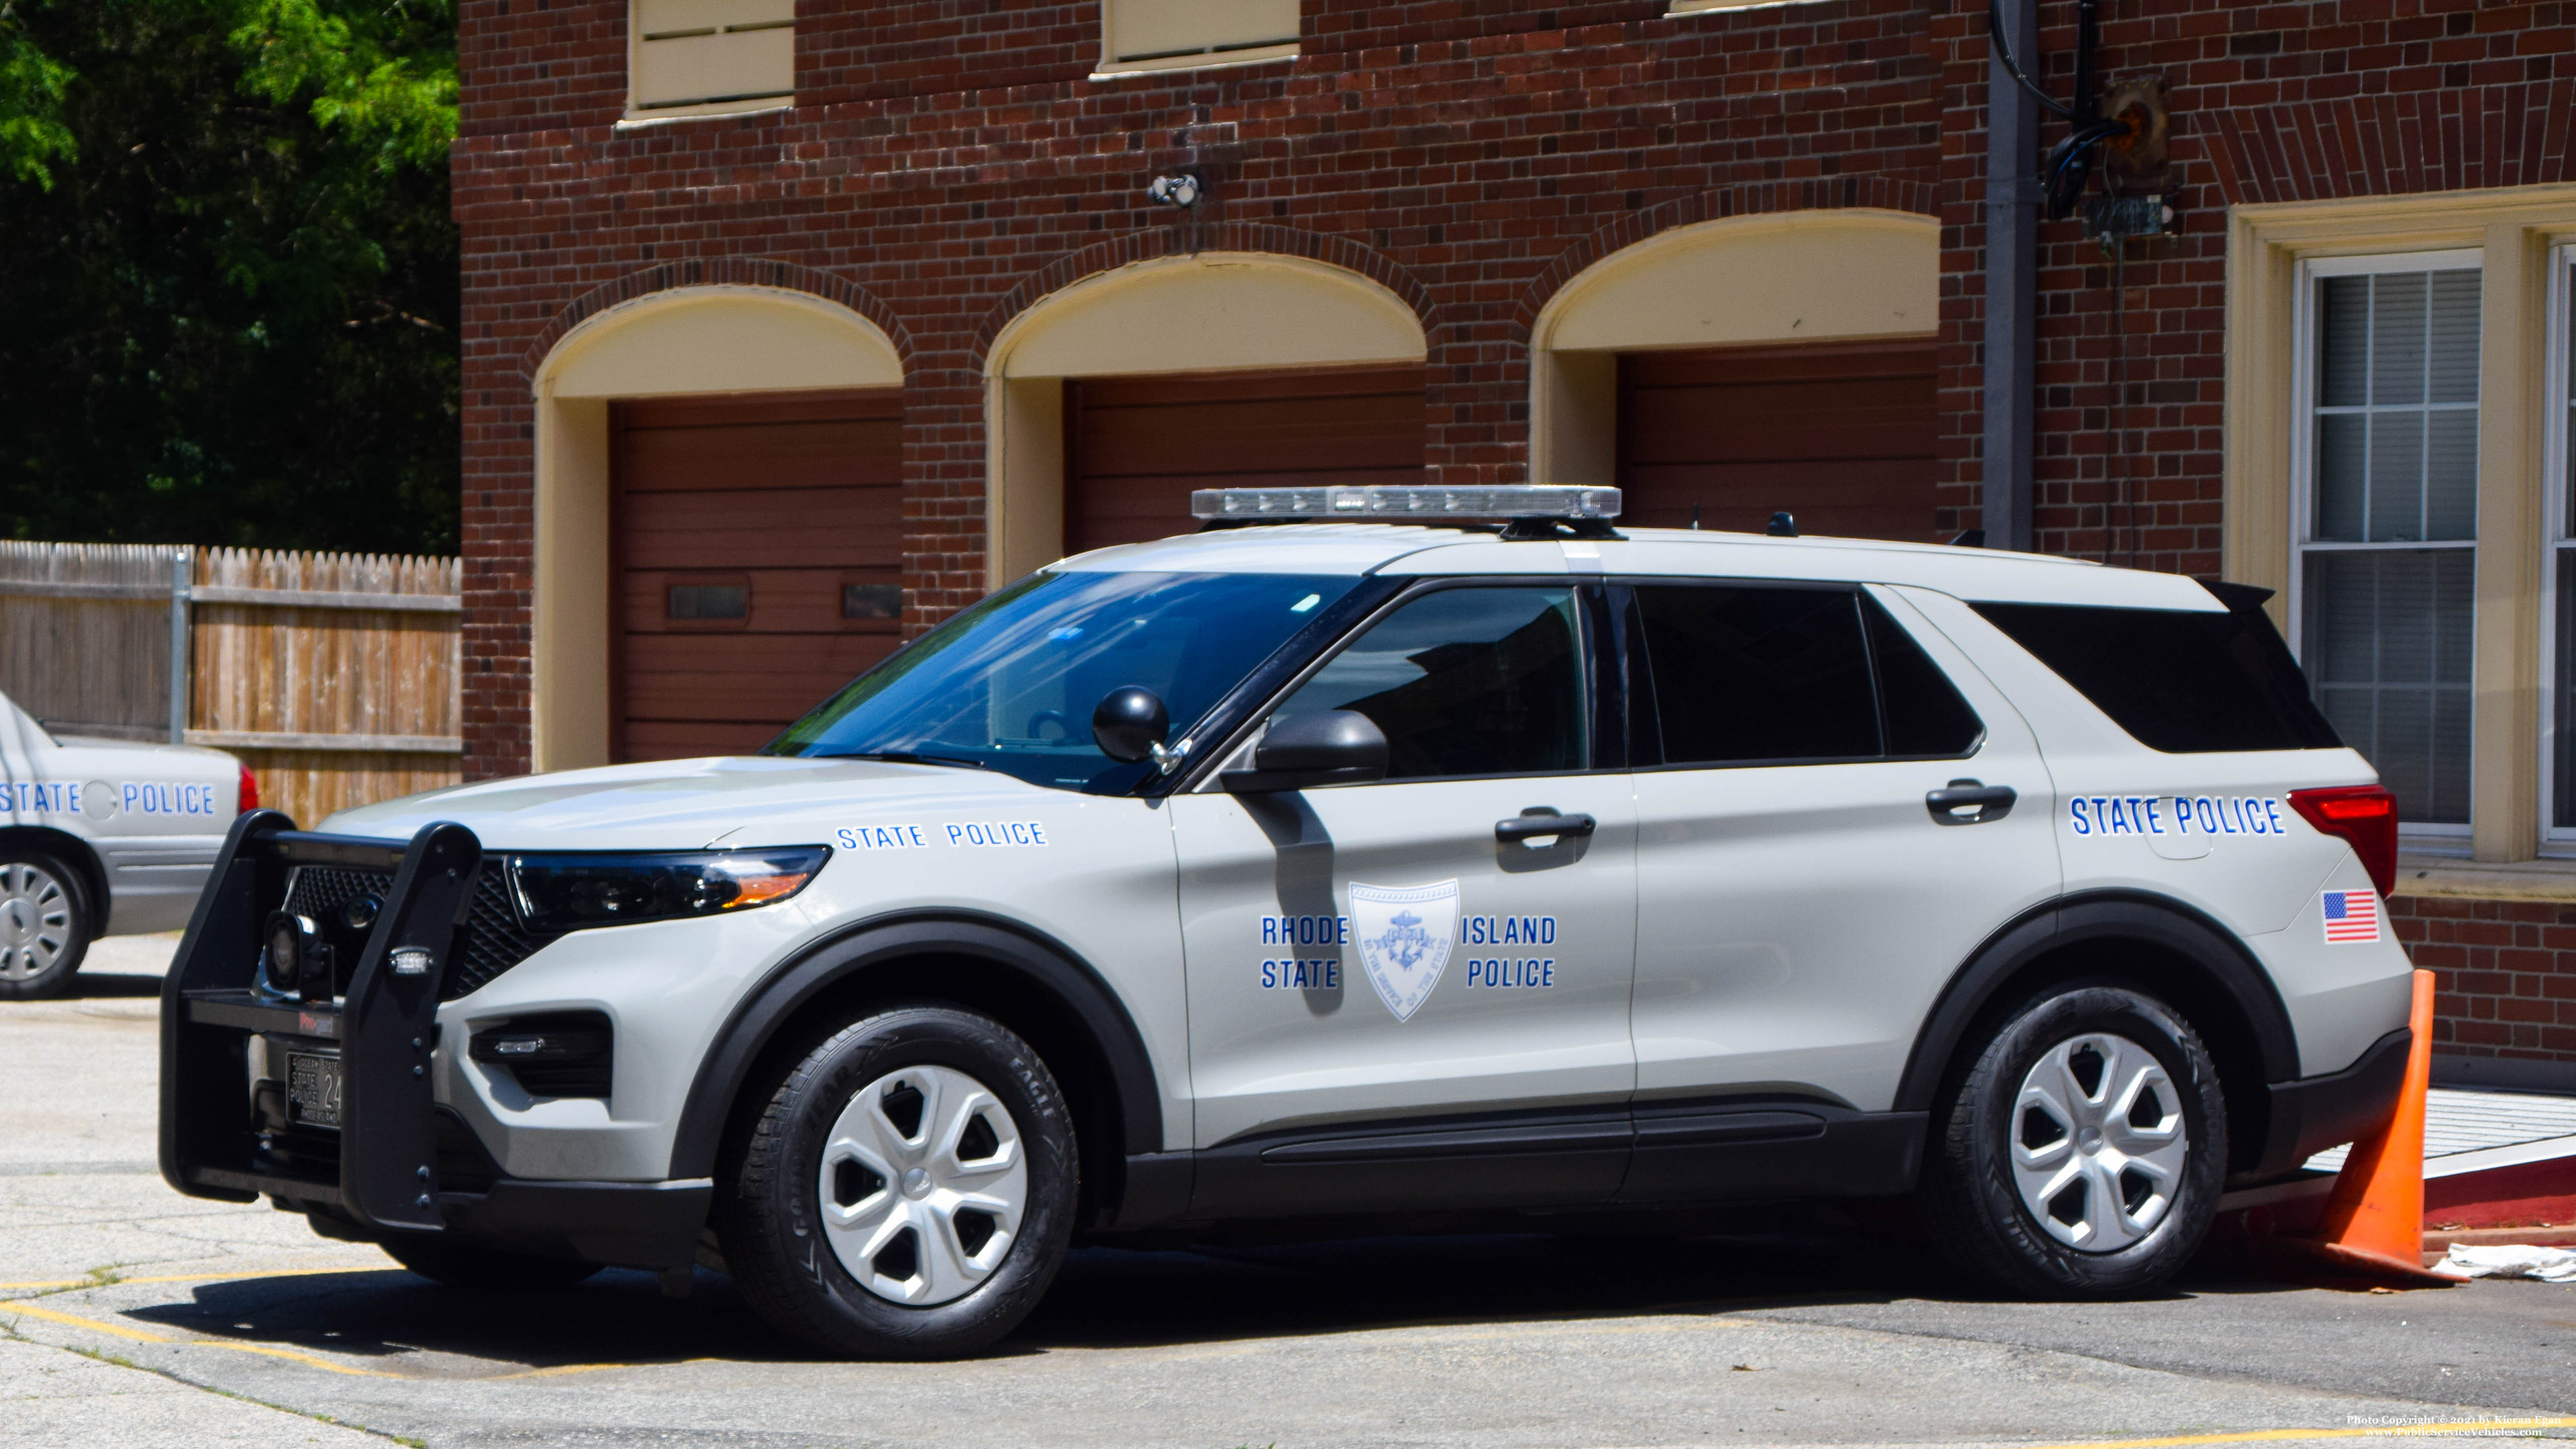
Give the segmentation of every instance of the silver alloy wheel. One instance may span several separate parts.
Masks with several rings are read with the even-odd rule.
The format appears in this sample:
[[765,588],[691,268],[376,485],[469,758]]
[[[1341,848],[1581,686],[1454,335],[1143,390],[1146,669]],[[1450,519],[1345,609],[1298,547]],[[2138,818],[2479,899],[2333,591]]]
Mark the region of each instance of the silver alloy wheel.
[[825,1236],[843,1269],[871,1293],[895,1303],[925,1307],[950,1302],[971,1292],[1002,1263],[1017,1235],[1028,1205],[1028,1171],[1021,1139],[1006,1107],[976,1079],[951,1067],[911,1066],[883,1076],[853,1096],[833,1127],[821,1158],[818,1198]]
[[2041,1227],[2063,1244],[2087,1252],[2115,1252],[2144,1238],[2170,1212],[2190,1150],[2179,1093],[2159,1060],[2143,1046],[2115,1034],[2087,1033],[2056,1045],[2029,1068],[2014,1104],[2011,1127],[2013,1172],[2022,1203]]
[[63,883],[46,870],[23,861],[0,862],[0,980],[27,982],[55,968],[72,942],[72,900]]

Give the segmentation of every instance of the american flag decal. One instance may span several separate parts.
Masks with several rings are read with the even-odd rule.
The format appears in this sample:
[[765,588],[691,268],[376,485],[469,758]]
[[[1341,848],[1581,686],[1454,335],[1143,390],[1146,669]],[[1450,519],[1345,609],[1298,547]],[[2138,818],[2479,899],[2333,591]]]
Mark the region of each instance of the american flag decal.
[[2324,938],[2327,943],[2374,942],[2380,938],[2378,899],[2374,890],[2322,892]]

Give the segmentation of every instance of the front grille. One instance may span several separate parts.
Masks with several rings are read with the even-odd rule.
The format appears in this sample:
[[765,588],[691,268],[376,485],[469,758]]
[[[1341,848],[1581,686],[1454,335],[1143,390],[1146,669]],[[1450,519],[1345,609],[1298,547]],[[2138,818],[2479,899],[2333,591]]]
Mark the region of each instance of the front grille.
[[483,986],[555,938],[526,931],[520,924],[506,884],[504,863],[499,857],[486,858],[477,880],[462,938],[460,958],[452,962],[442,989],[442,1000],[454,1000]]
[[[480,989],[554,938],[527,932],[519,923],[506,883],[502,857],[487,857],[478,876],[458,949],[442,984],[441,1000],[453,1000]],[[285,909],[315,920],[335,942],[342,965],[342,990],[364,944],[364,934],[348,930],[340,912],[350,902],[364,896],[385,897],[392,888],[393,873],[306,864],[291,875]]]

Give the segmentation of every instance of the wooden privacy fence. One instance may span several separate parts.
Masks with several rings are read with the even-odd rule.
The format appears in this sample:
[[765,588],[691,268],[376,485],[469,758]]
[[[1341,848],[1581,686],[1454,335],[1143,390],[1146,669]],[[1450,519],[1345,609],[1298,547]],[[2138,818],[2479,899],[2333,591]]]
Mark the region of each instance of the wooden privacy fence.
[[230,750],[253,769],[264,801],[310,827],[335,810],[458,782],[462,751],[459,724],[461,565],[456,559],[178,547],[0,542],[0,690],[57,734],[183,742]]

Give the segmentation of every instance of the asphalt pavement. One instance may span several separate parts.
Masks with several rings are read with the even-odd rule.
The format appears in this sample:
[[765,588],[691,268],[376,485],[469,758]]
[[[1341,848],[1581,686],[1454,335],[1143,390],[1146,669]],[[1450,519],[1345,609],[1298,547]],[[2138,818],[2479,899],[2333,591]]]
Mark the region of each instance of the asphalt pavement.
[[2021,1303],[1984,1298],[1938,1269],[1905,1229],[1828,1214],[1785,1219],[1765,1232],[1695,1239],[1563,1232],[1078,1252],[1033,1320],[986,1359],[930,1366],[825,1361],[768,1332],[715,1273],[674,1301],[646,1274],[611,1272],[566,1292],[482,1299],[428,1285],[370,1249],[317,1238],[298,1216],[178,1197],[152,1170],[157,981],[170,941],[102,941],[74,999],[0,1007],[0,1445],[378,1444],[744,1446],[1535,1446],[2414,1442],[2461,1435],[2576,1437],[2576,1287],[2489,1281],[2441,1291],[2373,1294],[2269,1284],[2212,1259],[2166,1296],[2114,1304]]

